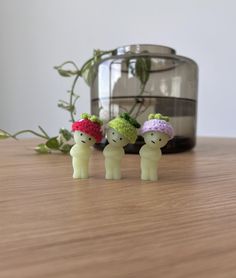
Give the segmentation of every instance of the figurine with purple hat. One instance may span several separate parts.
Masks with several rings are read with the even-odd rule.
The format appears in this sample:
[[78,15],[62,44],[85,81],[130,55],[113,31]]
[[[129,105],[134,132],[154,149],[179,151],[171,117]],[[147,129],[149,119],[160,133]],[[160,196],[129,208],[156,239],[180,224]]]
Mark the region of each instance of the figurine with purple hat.
[[158,164],[162,154],[161,149],[163,147],[167,144],[169,140],[173,138],[174,132],[173,128],[169,122],[169,117],[158,114],[150,114],[147,121],[143,124],[140,130],[140,134],[143,136],[145,143],[141,148],[139,153],[141,157],[141,179],[143,180],[158,181],[158,176],[157,172]]
[[73,174],[73,178],[77,179],[81,179],[88,178],[89,174],[88,171],[89,159],[92,151],[91,148],[95,143],[95,142],[99,143],[102,138],[102,132],[101,125],[102,127],[102,122],[98,117],[94,115],[90,115],[86,113],[83,113],[80,120],[73,123],[72,126],[72,131],[74,131],[74,137],[75,145],[71,148],[70,153],[72,157]]

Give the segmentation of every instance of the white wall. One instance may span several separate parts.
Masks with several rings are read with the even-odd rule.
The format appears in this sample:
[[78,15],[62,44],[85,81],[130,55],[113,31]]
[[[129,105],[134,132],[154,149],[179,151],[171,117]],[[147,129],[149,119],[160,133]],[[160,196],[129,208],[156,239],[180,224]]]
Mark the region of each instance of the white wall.
[[[124,44],[143,43],[149,43],[167,45],[176,49],[179,54],[192,58],[199,64],[200,72],[198,118],[198,134],[209,136],[236,136],[236,123],[235,119],[236,101],[235,85],[236,43],[235,29],[236,23],[236,1],[224,0],[161,0],[147,0],[143,1],[125,0],[101,0],[97,1],[85,0],[0,0],[0,127],[12,132],[20,129],[29,128],[35,129],[39,123],[52,134],[57,134],[57,130],[62,126],[69,127],[67,114],[56,107],[57,99],[66,97],[66,91],[71,81],[58,76],[53,67],[66,60],[74,60],[80,65],[91,56],[93,48],[110,49]],[[84,85],[79,87],[81,97],[78,107],[79,113],[89,110],[89,89]]]

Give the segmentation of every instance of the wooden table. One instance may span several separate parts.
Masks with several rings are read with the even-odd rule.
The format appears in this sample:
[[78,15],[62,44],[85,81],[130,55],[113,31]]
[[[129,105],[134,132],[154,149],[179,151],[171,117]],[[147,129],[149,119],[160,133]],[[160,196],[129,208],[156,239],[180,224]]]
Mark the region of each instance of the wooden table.
[[139,178],[139,157],[135,155],[127,155],[123,162],[123,179],[119,181],[110,181],[104,180],[103,156],[100,152],[94,151],[90,166],[91,178],[86,180],[72,180],[71,160],[69,156],[59,154],[47,155],[36,155],[31,148],[36,144],[35,140],[10,141],[0,141],[0,278],[52,277],[101,278],[119,277],[124,278],[168,277],[179,278],[211,278],[236,277],[236,139],[209,139],[200,139],[194,151],[178,154],[163,156],[159,171],[160,182],[142,182]]

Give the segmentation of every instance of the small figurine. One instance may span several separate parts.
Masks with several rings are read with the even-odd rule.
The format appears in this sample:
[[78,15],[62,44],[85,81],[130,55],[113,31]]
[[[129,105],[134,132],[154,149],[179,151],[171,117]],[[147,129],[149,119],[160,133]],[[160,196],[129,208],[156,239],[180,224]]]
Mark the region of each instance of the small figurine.
[[118,117],[110,121],[108,124],[107,136],[106,136],[109,143],[102,152],[105,158],[105,172],[106,170],[105,179],[121,179],[121,173],[120,166],[122,158],[124,155],[124,151],[123,147],[130,143],[135,143],[137,136],[137,130],[140,126],[137,121],[130,117],[128,113],[123,113]]
[[160,148],[164,147],[173,136],[174,132],[172,127],[169,122],[169,118],[161,115],[162,114],[149,114],[148,121],[144,122],[143,126],[141,128],[141,133],[144,138],[146,144],[142,146],[139,152],[141,157],[141,180],[149,180],[154,181],[158,180],[157,169],[159,160],[160,160],[162,153]]
[[70,151],[70,155],[72,156],[73,176],[74,179],[84,179],[89,177],[88,169],[89,160],[91,153],[91,146],[96,142],[100,142],[102,138],[102,133],[101,129],[102,121],[98,117],[84,113],[79,121],[72,123],[72,131],[74,131],[74,136],[75,144]]

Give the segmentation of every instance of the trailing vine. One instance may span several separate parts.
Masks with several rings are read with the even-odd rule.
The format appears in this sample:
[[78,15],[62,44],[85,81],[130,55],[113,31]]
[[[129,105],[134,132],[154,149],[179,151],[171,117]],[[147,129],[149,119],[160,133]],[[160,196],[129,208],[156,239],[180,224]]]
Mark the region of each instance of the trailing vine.
[[[58,107],[68,112],[69,114],[69,122],[75,122],[76,110],[76,106],[79,96],[76,90],[76,86],[79,80],[83,79],[89,87],[92,83],[96,74],[94,65],[100,61],[105,57],[108,57],[113,54],[115,50],[104,51],[98,50],[94,50],[93,56],[88,60],[79,68],[75,62],[71,61],[67,61],[58,66],[53,67],[60,76],[67,78],[73,78],[72,84],[68,92],[68,99],[64,100],[60,99],[57,104]],[[73,137],[72,133],[67,129],[61,128],[57,136],[51,136],[40,126],[38,126],[39,131],[30,130],[30,129],[21,130],[13,134],[0,128],[0,139],[12,138],[17,140],[19,135],[26,134],[28,133],[45,140],[45,142],[40,144],[35,147],[35,151],[39,153],[49,153],[55,150],[64,153],[68,153],[73,145],[72,139]],[[131,71],[132,75],[138,78],[140,82],[140,90],[135,99],[126,116],[131,115],[135,118],[139,115],[142,105],[139,100],[145,91],[145,88],[149,78],[149,74],[151,67],[151,61],[149,57],[140,55],[140,57],[132,58],[127,58],[126,62],[127,68]]]

